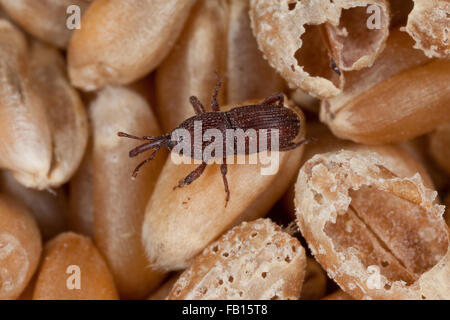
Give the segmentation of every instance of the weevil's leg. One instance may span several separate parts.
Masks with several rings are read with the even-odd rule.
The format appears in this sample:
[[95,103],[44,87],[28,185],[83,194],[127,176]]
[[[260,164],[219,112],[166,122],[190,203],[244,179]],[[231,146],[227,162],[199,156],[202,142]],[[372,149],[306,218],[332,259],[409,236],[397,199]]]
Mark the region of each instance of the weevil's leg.
[[207,163],[203,162],[194,170],[183,179],[180,180],[178,185],[173,188],[174,191],[176,188],[180,188],[182,187],[190,184],[202,175],[203,172],[206,167]]
[[211,104],[212,111],[220,111],[219,106],[217,99],[217,96],[219,91],[222,84],[222,82],[220,76],[216,73],[217,80],[213,93]]
[[135,179],[141,167],[148,162],[154,159],[155,156],[160,147],[158,147],[160,146],[156,147],[154,151],[151,153],[150,157],[138,164],[136,168],[134,170],[132,174],[132,178]]
[[145,136],[139,137],[122,132],[118,132],[118,136],[120,137],[124,137],[133,139],[138,140],[148,140],[150,141],[155,140],[159,137]]
[[226,207],[230,198],[230,193],[227,178],[226,176],[227,172],[227,165],[226,160],[224,157],[223,162],[220,167],[221,172],[225,189],[226,195],[226,200],[225,207]]
[[193,107],[196,114],[206,113],[204,107],[200,101],[196,96],[191,96],[189,99],[190,102]]
[[285,104],[284,103],[284,97],[283,93],[277,93],[270,96],[265,99],[264,100],[261,104],[266,105],[268,105],[273,104],[278,102],[281,105]]
[[296,143],[291,142],[291,143],[279,149],[279,151],[288,151],[296,148],[304,144],[306,144],[310,142],[316,141],[316,139],[314,138],[307,138],[305,139],[300,141]]

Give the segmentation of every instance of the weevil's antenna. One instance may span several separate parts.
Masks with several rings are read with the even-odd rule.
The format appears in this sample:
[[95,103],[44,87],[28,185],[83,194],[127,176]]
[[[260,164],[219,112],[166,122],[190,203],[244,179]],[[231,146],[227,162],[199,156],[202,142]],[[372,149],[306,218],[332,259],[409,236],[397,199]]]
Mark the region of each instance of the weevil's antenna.
[[159,137],[148,136],[144,136],[140,137],[132,135],[122,132],[118,132],[118,136],[120,137],[124,137],[133,139],[138,140],[144,140],[153,141],[159,138]]

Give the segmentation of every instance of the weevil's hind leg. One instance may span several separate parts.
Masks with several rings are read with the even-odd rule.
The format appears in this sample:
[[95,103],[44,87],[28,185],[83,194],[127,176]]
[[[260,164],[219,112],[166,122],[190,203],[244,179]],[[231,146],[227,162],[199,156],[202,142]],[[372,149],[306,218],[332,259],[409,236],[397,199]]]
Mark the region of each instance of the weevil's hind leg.
[[300,141],[296,143],[291,142],[291,143],[279,149],[279,151],[287,151],[292,150],[304,144],[306,144],[310,142],[316,141],[316,139],[314,138],[305,138],[305,139]]
[[193,107],[196,114],[200,114],[205,113],[205,111],[204,107],[200,101],[196,96],[191,96],[189,99],[190,102]]
[[260,104],[267,105],[275,104],[277,103],[282,106],[284,103],[284,97],[283,93],[277,93],[270,96],[263,100],[264,101]]
[[217,80],[213,93],[211,103],[212,112],[213,111],[217,112],[220,111],[219,106],[217,99],[218,93],[222,84],[222,81],[219,75],[216,73]]
[[154,151],[151,153],[150,157],[138,164],[136,168],[134,170],[132,174],[132,178],[135,179],[141,167],[147,163],[148,162],[154,159],[154,158],[158,151],[160,147],[156,147]]
[[182,187],[190,184],[202,175],[203,172],[206,167],[207,163],[203,162],[194,170],[183,179],[180,180],[178,185],[173,188],[174,191],[176,188],[180,188]]
[[223,162],[220,167],[221,173],[222,176],[225,189],[226,196],[226,200],[225,207],[227,207],[228,202],[230,198],[230,193],[227,179],[226,174],[227,176],[227,165],[226,160],[224,157]]

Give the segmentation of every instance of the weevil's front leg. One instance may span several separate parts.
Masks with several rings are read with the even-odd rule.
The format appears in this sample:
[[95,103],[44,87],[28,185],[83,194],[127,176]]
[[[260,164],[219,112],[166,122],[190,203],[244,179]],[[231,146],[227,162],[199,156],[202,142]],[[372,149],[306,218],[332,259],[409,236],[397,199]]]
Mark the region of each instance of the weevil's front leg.
[[212,111],[220,111],[219,106],[217,99],[217,96],[219,91],[222,84],[222,82],[220,76],[216,73],[217,80],[213,93],[211,104]]
[[154,158],[158,151],[160,147],[161,146],[157,146],[153,152],[151,153],[150,157],[138,164],[136,168],[134,170],[132,174],[132,178],[135,179],[141,167],[147,163],[148,162],[154,159]]
[[206,113],[204,107],[200,101],[196,96],[191,96],[189,99],[190,102],[193,107],[196,114]]
[[264,100],[261,104],[266,105],[270,105],[278,102],[278,104],[282,106],[284,103],[284,97],[283,93],[277,93],[270,96],[265,99]]
[[180,188],[182,187],[190,184],[202,175],[203,172],[206,167],[207,164],[205,162],[201,162],[203,163],[201,164],[194,170],[183,179],[180,180],[178,185],[173,188],[174,191],[176,188]]
[[226,160],[224,157],[223,162],[220,167],[221,172],[225,189],[226,195],[226,200],[225,207],[226,207],[230,198],[230,193],[227,178],[226,176],[227,172],[227,165]]

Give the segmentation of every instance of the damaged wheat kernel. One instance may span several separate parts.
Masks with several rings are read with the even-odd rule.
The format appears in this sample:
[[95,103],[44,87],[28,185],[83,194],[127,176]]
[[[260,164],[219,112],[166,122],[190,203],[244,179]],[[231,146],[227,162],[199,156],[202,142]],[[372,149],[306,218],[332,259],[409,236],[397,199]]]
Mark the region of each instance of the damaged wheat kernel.
[[301,170],[297,181],[295,202],[299,227],[315,257],[329,274],[344,291],[359,299],[450,299],[450,272],[449,231],[442,217],[444,207],[436,203],[436,192],[424,186],[421,178],[418,174],[408,177],[401,176],[378,153],[341,151],[317,155],[305,163]]
[[414,6],[408,17],[408,21],[405,30],[416,42],[414,47],[423,51],[428,57],[445,58],[450,58],[450,2],[447,0],[414,0]]
[[[264,54],[271,66],[275,68],[287,81],[291,88],[300,88],[310,94],[319,98],[328,98],[336,95],[341,92],[344,82],[343,74],[339,70],[356,70],[371,66],[383,48],[389,32],[389,3],[384,0],[366,0],[362,1],[344,0],[338,0],[334,1],[326,0],[313,1],[251,0],[250,13],[253,31],[260,49]],[[379,13],[377,28],[368,28],[367,23],[369,16],[366,11],[369,6],[376,6]],[[332,69],[333,61],[336,67]]]
[[298,240],[283,232],[280,227],[276,225],[268,219],[259,219],[252,222],[245,222],[227,232],[218,240],[210,245],[195,259],[190,267],[182,273],[169,294],[168,299],[202,299],[206,300],[223,299],[262,299],[266,300],[273,299],[298,299],[300,293],[305,272],[306,262],[305,252]]

